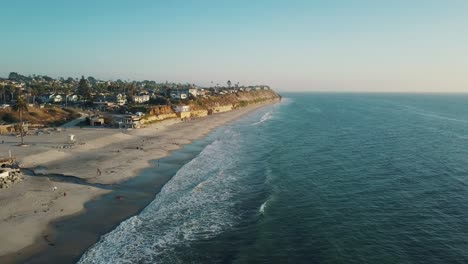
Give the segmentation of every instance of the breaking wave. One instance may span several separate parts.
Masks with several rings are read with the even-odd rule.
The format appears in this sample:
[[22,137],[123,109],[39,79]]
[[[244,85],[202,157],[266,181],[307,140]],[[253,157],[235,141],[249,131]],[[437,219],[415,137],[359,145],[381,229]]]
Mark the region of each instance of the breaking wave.
[[272,112],[268,112],[266,113],[261,117],[260,121],[254,123],[251,125],[256,125],[260,124],[269,120],[273,117],[272,114]]
[[102,237],[100,241],[87,251],[78,263],[154,263],[170,261],[173,257],[175,247],[187,244],[191,241],[210,238],[230,228],[239,219],[233,211],[235,201],[233,197],[240,189],[235,168],[237,159],[241,138],[239,134],[227,129],[224,136],[229,140],[219,139],[210,144],[195,158],[180,169],[177,173],[162,189],[153,202],[149,205],[139,214],[121,223],[116,229]]
[[259,213],[263,215],[265,212],[266,207],[269,201],[270,200],[267,200],[260,206]]

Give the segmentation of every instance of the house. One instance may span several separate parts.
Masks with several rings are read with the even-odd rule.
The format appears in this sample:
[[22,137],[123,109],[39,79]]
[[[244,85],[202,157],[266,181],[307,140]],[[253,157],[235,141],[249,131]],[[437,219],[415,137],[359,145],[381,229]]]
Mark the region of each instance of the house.
[[92,116],[90,119],[90,125],[93,126],[100,126],[104,125],[105,121],[104,122],[104,117],[101,115],[95,115],[97,116]]
[[116,95],[115,100],[116,104],[120,106],[125,105],[127,102],[126,95],[123,95],[119,93],[119,94]]
[[63,101],[64,97],[64,96],[57,94],[54,93],[50,94],[43,94],[38,97],[39,101],[43,103],[60,103]]
[[183,105],[179,106],[177,105],[173,107],[173,108],[176,113],[185,112],[189,112],[190,110],[190,106],[186,105]]
[[53,95],[52,98],[51,97],[53,103],[60,103],[64,100],[63,99],[62,95],[56,94],[58,95]]
[[191,116],[190,110],[190,106],[186,105],[177,106],[177,105],[173,107],[173,108],[176,113],[177,117],[178,117],[182,119],[190,118]]
[[133,101],[136,103],[145,103],[149,101],[150,100],[150,96],[147,94],[139,94],[141,95],[133,96]]
[[74,94],[72,95],[68,95],[66,98],[67,101],[70,102],[77,102],[79,99],[78,95]]
[[171,89],[170,92],[170,97],[173,99],[187,99],[189,94],[189,89],[184,88],[182,89],[176,88],[178,89]]
[[141,121],[141,117],[132,115],[113,115],[112,117],[112,121],[113,125],[118,126],[118,128],[140,128],[142,124]]

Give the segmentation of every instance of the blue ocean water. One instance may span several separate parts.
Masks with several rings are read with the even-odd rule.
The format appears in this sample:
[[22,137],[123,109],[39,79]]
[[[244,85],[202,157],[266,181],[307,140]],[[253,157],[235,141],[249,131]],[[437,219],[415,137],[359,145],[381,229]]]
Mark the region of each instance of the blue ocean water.
[[306,93],[302,94],[286,94],[281,103],[266,107],[216,131],[208,136],[209,143],[199,155],[180,169],[144,211],[122,223],[113,231],[105,236],[82,256],[80,263],[468,263],[468,95],[350,94]]

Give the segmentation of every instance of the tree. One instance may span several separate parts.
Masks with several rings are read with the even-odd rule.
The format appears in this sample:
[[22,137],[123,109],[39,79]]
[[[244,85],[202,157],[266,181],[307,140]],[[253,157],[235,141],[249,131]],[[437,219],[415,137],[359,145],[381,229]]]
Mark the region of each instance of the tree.
[[58,83],[55,81],[53,81],[51,87],[53,89],[53,93],[56,94],[57,92],[57,90],[59,87]]
[[15,81],[19,81],[20,77],[20,75],[18,73],[14,72],[10,72],[8,78],[10,80]]
[[73,84],[75,80],[71,77],[68,77],[64,82],[67,84]]
[[27,103],[24,99],[24,98],[20,96],[17,101],[13,106],[13,110],[18,112],[19,116],[19,127],[21,139],[21,145],[24,145],[24,140],[23,123],[23,119],[22,119],[24,110],[25,111],[28,111]]
[[42,76],[42,77],[46,82],[50,82],[54,81],[54,79],[46,75]]
[[78,84],[78,94],[79,94],[84,98],[88,100],[90,99],[91,95],[91,93],[90,88],[86,79],[85,79],[83,75]]

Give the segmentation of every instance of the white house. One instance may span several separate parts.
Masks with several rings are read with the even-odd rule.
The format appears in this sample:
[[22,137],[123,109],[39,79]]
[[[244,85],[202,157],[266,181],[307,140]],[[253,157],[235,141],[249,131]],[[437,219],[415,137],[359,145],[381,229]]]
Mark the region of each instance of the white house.
[[119,93],[119,94],[116,95],[116,104],[120,106],[125,105],[127,101],[126,96],[127,95],[123,95]]
[[57,94],[57,95],[54,94],[49,97],[50,98],[49,102],[50,101],[54,103],[60,103],[64,100],[63,99],[62,95]]
[[189,89],[172,89],[170,93],[171,98],[174,99],[187,99],[189,94]]
[[185,112],[189,112],[190,110],[190,106],[186,105],[181,105],[183,106],[174,106],[174,111],[177,113]]
[[135,96],[133,97],[133,101],[136,103],[144,103],[149,101],[150,100],[150,96],[146,94],[140,94],[142,95]]
[[72,95],[68,95],[66,98],[68,102],[77,102],[79,98],[78,99],[78,95],[74,95],[76,94]]

